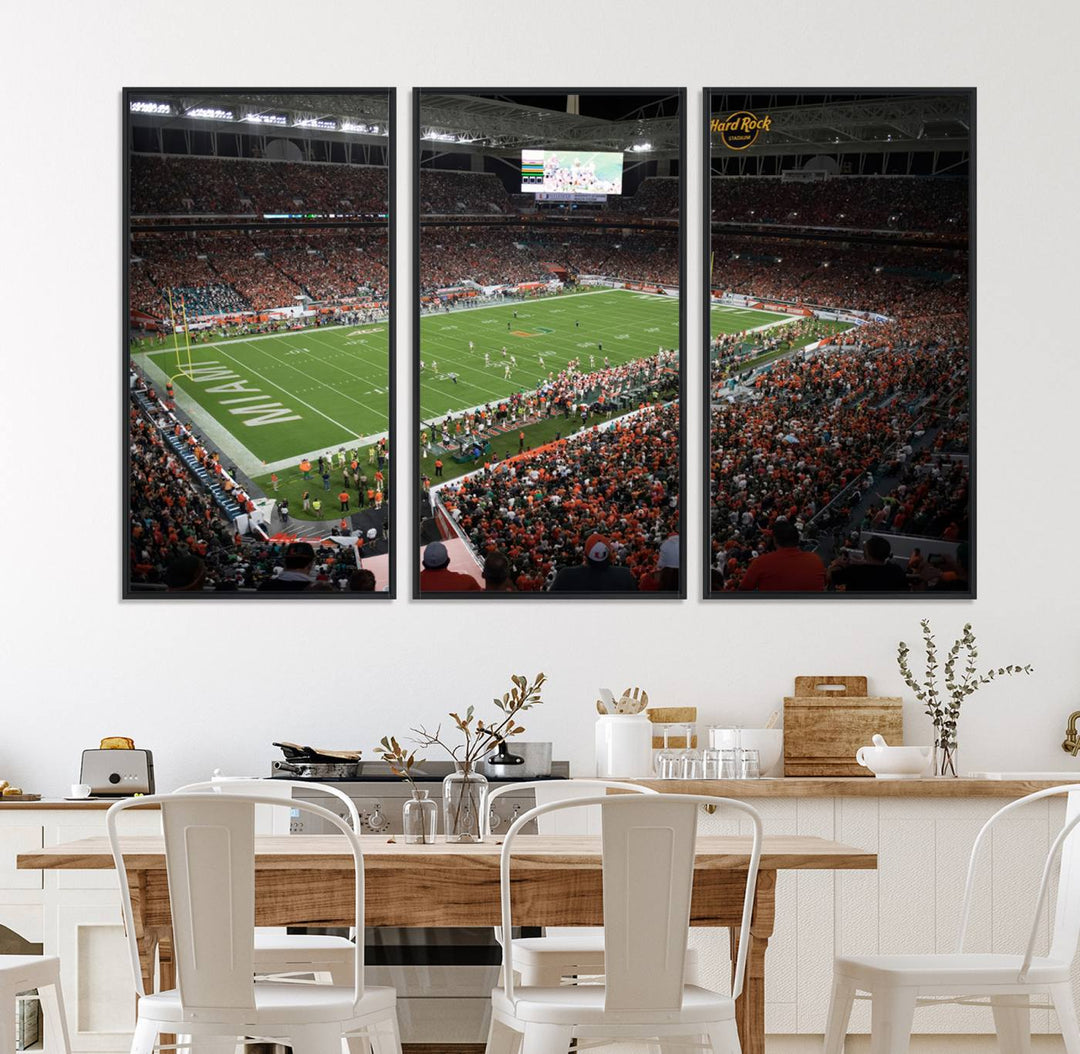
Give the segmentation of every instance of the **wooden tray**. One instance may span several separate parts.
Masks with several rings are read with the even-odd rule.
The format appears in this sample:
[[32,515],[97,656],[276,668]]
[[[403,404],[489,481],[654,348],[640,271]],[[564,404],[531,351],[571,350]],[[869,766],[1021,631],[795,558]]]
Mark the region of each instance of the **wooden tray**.
[[23,794],[19,795],[0,795],[0,804],[7,802],[17,802],[38,801],[42,799],[42,794]]

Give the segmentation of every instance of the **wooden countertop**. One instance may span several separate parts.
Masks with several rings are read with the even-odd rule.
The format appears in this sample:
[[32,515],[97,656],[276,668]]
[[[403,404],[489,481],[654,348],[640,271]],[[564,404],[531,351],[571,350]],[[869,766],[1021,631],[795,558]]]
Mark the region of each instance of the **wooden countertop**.
[[[651,788],[661,792],[724,796],[740,799],[766,797],[807,798],[852,797],[1002,798],[1017,799],[1039,790],[1066,785],[1073,781],[1061,779],[1045,780],[1005,780],[964,777],[945,777],[891,780],[872,777],[785,777],[750,780],[684,780],[630,779],[626,781]],[[1074,781],[1080,784],[1080,771]]]
[[[85,799],[43,798],[36,801],[27,801],[5,800],[0,796],[0,814],[6,809],[93,810],[106,810],[119,799],[109,799],[95,798]],[[157,808],[157,805],[147,805],[146,808]]]
[[[411,845],[374,835],[361,837],[366,870],[397,869],[422,860],[424,867],[476,868],[489,872],[498,869],[502,843],[452,844]],[[875,869],[877,854],[813,836],[764,837],[761,869]],[[257,836],[255,841],[257,864],[259,870],[353,870],[352,856],[339,836],[314,835],[306,836]],[[600,838],[581,836],[520,836],[514,856],[515,868],[534,866],[563,869],[596,869],[600,854]],[[20,869],[112,869],[113,861],[107,838],[83,839],[18,854],[17,865]],[[750,838],[745,836],[702,836],[697,839],[697,870],[744,868],[749,858]],[[157,836],[132,836],[121,839],[126,867],[131,870],[164,870],[164,839]]]

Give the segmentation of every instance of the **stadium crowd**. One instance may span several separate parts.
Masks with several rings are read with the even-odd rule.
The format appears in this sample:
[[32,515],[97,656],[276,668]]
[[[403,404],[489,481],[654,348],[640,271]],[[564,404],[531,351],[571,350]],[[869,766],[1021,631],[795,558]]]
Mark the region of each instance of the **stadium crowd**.
[[654,404],[603,429],[597,427],[487,468],[440,491],[442,502],[481,556],[497,551],[507,554],[510,578],[520,591],[545,590],[559,568],[581,565],[585,558],[585,541],[598,530],[610,541],[616,563],[629,569],[639,581],[656,573],[661,544],[679,531],[679,404]]
[[[236,534],[207,491],[195,481],[172,450],[164,443],[158,423],[148,418],[133,398],[129,406],[129,488],[128,537],[131,586],[135,588],[187,587],[190,583],[178,583],[177,576],[198,568],[197,588],[225,591],[266,589],[291,563],[290,542],[262,542]],[[317,540],[312,543],[311,588],[332,591],[356,590],[357,563],[350,547]],[[197,447],[197,458],[206,466],[211,464],[212,455]]]
[[321,212],[366,217],[388,212],[388,180],[386,167],[255,159],[241,159],[131,153],[130,178],[132,216],[197,215],[260,216],[269,213]]
[[315,229],[298,230],[278,229],[249,232],[203,230],[192,233],[139,233],[132,235],[130,265],[130,307],[158,318],[169,317],[169,291],[178,317],[182,296],[189,316],[264,310],[294,305],[300,294],[319,302],[355,296],[364,288],[376,299],[386,296],[389,284],[387,233],[381,228],[359,228],[347,234]]
[[433,215],[476,214],[504,214],[512,211],[509,195],[500,179],[495,174],[422,168],[420,175],[420,213]]
[[938,235],[968,231],[968,187],[966,177],[835,176],[823,181],[803,182],[784,180],[780,177],[727,177],[714,175],[711,184],[712,220],[718,222],[932,232]]
[[563,230],[547,235],[533,227],[421,226],[420,274],[422,295],[469,280],[483,286],[548,281],[554,270],[562,269],[571,275],[584,274],[610,275],[649,283],[678,285],[679,277],[678,235],[659,231],[620,233],[617,238],[604,231],[573,233]]
[[848,246],[788,239],[779,240],[749,236],[713,235],[712,289],[717,293],[731,292],[749,295],[759,299],[842,308],[890,315],[924,312],[929,287],[957,274],[966,274],[967,261],[965,253],[908,246]]

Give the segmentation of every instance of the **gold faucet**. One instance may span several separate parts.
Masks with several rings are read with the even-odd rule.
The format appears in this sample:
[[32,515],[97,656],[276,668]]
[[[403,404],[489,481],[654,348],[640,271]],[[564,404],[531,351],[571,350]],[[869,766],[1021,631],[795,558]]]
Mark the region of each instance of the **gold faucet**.
[[1063,750],[1075,757],[1080,753],[1080,732],[1078,734],[1077,723],[1080,718],[1080,711],[1075,711],[1068,718],[1066,737],[1062,745]]

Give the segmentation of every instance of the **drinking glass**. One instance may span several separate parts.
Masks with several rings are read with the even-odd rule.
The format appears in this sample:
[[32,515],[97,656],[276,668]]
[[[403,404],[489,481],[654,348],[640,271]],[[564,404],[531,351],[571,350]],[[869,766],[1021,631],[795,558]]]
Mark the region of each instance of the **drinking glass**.
[[693,724],[687,724],[682,726],[684,737],[684,747],[680,755],[680,774],[683,779],[701,778],[702,772],[701,754],[692,746],[695,728]]
[[725,748],[721,750],[721,779],[735,779],[739,778],[739,766],[738,751],[734,748]]
[[703,778],[709,780],[721,779],[722,771],[723,751],[718,748],[706,748],[702,753]]
[[674,726],[670,725],[662,725],[663,748],[657,752],[655,760],[655,770],[657,777],[663,779],[678,778],[680,770],[678,751],[669,745],[670,740],[673,736],[671,731]]
[[743,779],[756,779],[760,777],[760,762],[759,751],[756,749],[744,749],[741,751],[739,776]]

